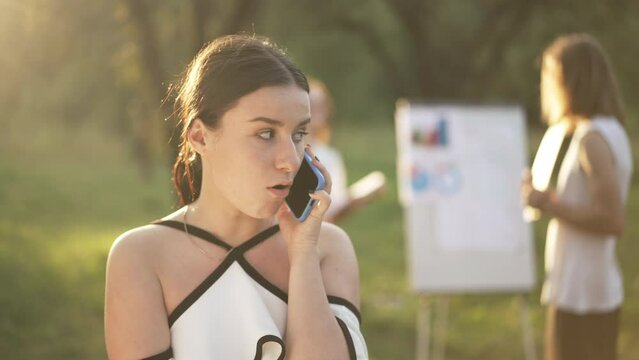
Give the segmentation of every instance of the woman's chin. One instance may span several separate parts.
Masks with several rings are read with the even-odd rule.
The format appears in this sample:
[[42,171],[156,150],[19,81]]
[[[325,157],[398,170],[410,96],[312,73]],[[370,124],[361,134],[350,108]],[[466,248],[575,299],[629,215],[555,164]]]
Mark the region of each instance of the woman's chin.
[[277,213],[283,203],[283,201],[277,201],[279,202],[275,202],[267,204],[266,204],[261,208],[256,210],[253,217],[260,219],[266,219],[274,217]]

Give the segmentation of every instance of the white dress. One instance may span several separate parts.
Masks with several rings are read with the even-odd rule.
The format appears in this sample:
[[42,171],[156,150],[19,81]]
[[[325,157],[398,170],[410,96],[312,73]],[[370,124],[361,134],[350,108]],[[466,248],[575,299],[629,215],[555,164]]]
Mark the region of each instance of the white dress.
[[[623,283],[615,252],[617,237],[588,232],[553,217],[548,226],[545,255],[546,278],[543,286],[541,300],[543,304],[551,304],[560,309],[578,314],[607,312],[612,311],[623,303]],[[562,202],[575,206],[586,205],[591,201],[586,176],[578,161],[579,149],[584,136],[592,132],[597,132],[603,137],[611,150],[614,160],[614,166],[622,200],[625,203],[629,189],[632,172],[632,153],[624,128],[615,118],[595,117],[591,120],[579,122],[560,168],[557,186],[557,195]]]
[[[287,294],[265,279],[244,257],[245,252],[275,234],[280,229],[277,225],[263,231],[241,245],[234,248],[218,239],[212,233],[188,224],[189,233],[229,250],[228,254],[218,267],[180,303],[168,318],[171,336],[171,347],[162,353],[146,358],[154,360],[172,359],[177,360],[228,360],[280,360],[284,359],[287,316]],[[360,330],[360,315],[355,306],[346,300],[335,296],[328,296],[329,304],[345,337],[351,359],[367,359],[368,355],[365,342]],[[184,223],[170,220],[154,223],[184,231]]]

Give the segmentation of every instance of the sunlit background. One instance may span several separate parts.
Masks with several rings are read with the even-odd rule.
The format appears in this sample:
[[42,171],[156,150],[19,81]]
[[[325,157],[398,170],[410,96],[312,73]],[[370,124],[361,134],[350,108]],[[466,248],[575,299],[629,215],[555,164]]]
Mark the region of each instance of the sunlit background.
[[[129,228],[148,223],[175,208],[168,167],[172,151],[169,140],[174,122],[169,89],[202,44],[219,35],[241,31],[269,36],[286,50],[305,72],[323,80],[336,98],[333,144],[344,153],[350,182],[373,170],[383,170],[390,182],[387,197],[354,214],[342,224],[354,240],[361,268],[363,327],[372,359],[414,359],[417,296],[410,291],[406,274],[402,218],[396,192],[393,114],[397,98],[442,99],[464,102],[500,101],[522,103],[527,111],[531,150],[538,144],[542,129],[538,122],[539,53],[556,35],[584,30],[598,37],[611,56],[626,102],[636,170],[639,157],[639,109],[635,100],[639,94],[639,2],[631,0],[534,1],[526,0],[362,0],[340,1],[285,0],[187,0],[179,1],[125,0],[0,0],[0,352],[5,359],[105,359],[102,322],[105,259],[113,238]],[[451,299],[446,353],[448,359],[523,359],[517,302],[504,294],[458,295]],[[639,216],[639,177],[635,175],[628,206],[626,233],[618,245],[626,292],[619,345],[620,359],[639,359]],[[544,317],[537,288],[528,297],[532,306],[536,346],[542,352]],[[544,221],[536,226],[537,265],[540,272]]]

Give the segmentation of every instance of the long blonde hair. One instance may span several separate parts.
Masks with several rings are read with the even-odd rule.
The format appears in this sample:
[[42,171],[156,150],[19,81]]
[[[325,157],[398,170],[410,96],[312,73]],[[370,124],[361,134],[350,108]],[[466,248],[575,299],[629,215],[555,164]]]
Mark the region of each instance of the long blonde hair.
[[624,106],[615,75],[607,55],[600,43],[590,35],[584,34],[571,34],[558,37],[555,41],[544,50],[542,60],[541,100],[541,109],[543,117],[547,123],[552,124],[564,119],[579,118],[590,119],[596,115],[612,116],[624,125],[625,121]]

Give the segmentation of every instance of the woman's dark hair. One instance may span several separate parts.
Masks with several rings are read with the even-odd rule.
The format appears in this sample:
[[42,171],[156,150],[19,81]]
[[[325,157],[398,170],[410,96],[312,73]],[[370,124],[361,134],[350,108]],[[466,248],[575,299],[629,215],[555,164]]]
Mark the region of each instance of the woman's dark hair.
[[287,57],[285,53],[267,38],[247,35],[231,35],[218,38],[205,46],[188,66],[184,76],[179,85],[175,105],[178,121],[177,128],[181,126],[179,150],[173,169],[173,182],[181,205],[185,205],[194,201],[199,197],[202,179],[202,165],[200,157],[188,144],[187,133],[192,121],[199,118],[208,128],[217,128],[221,118],[226,111],[233,107],[238,99],[265,86],[295,85],[308,92],[309,88],[306,77],[298,67]]

